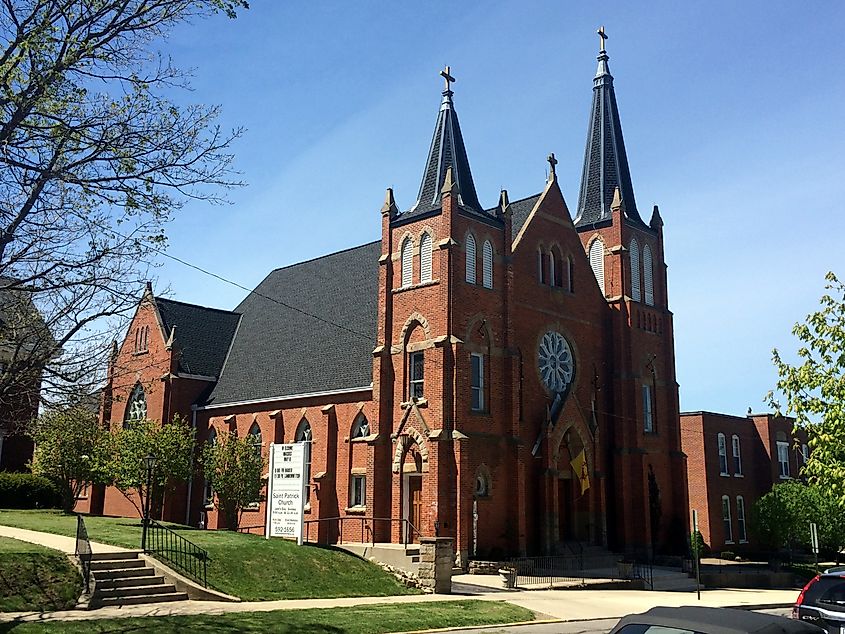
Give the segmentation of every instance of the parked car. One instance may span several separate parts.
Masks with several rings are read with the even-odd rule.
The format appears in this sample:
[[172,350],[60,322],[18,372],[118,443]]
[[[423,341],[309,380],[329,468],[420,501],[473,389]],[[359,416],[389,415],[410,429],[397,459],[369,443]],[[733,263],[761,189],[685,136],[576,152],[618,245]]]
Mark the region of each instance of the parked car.
[[845,634],[845,568],[838,567],[829,569],[809,581],[802,590],[797,600],[792,613],[794,619],[813,624],[818,626],[828,633]]
[[780,634],[804,633],[809,634],[821,634],[825,631],[808,623],[788,619],[783,617],[734,609],[690,606],[676,608],[664,607],[655,607],[644,613],[629,615],[621,619],[610,634]]

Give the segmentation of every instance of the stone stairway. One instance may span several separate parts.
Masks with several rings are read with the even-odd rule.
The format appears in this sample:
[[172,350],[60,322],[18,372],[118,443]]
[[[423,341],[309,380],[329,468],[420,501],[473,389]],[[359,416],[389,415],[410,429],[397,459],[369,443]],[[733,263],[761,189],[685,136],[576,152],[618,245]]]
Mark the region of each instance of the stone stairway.
[[406,546],[402,544],[384,543],[368,544],[350,543],[336,544],[340,548],[346,550],[365,559],[372,559],[378,562],[389,565],[409,573],[416,573],[419,567],[420,555],[420,549],[418,544],[410,543]]
[[187,594],[177,590],[143,560],[139,558],[139,552],[119,552],[97,553],[92,555],[91,572],[95,584],[91,604],[94,607],[133,605],[188,600]]

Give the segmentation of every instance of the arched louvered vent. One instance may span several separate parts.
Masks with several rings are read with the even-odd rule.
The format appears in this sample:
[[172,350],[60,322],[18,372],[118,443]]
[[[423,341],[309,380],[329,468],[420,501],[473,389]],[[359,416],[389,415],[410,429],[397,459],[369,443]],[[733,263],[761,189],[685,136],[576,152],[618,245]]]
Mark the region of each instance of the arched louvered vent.
[[636,238],[632,238],[630,245],[631,286],[631,296],[634,301],[641,301],[641,287],[640,264],[640,255],[638,243]]
[[485,240],[482,249],[482,262],[483,266],[482,270],[483,284],[484,288],[493,289],[493,247],[489,240]]
[[592,243],[589,250],[589,256],[590,264],[595,276],[602,294],[606,293],[605,292],[604,265],[604,244],[600,239],[596,239]]
[[644,285],[645,303],[650,306],[654,305],[653,269],[652,254],[648,245],[645,245],[643,249],[643,269]]
[[402,265],[401,278],[401,287],[407,287],[412,284],[413,263],[412,242],[410,238],[406,238],[402,243],[401,250],[401,261]]
[[420,242],[420,282],[429,282],[432,278],[432,239],[429,233],[424,233]]
[[466,241],[466,281],[475,284],[476,282],[476,244],[473,234],[468,234]]

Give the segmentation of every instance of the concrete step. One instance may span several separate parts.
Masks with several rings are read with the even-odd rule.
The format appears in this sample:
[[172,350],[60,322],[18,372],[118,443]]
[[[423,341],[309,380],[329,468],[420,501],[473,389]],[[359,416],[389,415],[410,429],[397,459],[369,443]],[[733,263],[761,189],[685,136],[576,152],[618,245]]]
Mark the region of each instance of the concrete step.
[[97,591],[99,596],[104,599],[109,598],[133,596],[160,595],[177,592],[172,584],[160,583],[155,585],[147,585],[124,587],[119,587],[103,589],[98,586]]
[[117,552],[108,552],[92,553],[90,558],[92,562],[96,561],[113,560],[127,560],[138,559],[139,555],[139,551],[119,551]]
[[101,571],[136,568],[142,568],[147,566],[146,562],[140,559],[111,559],[107,560],[91,561],[91,570],[97,572]]
[[112,606],[134,605],[170,602],[188,600],[187,593],[174,592],[148,595],[132,595],[128,596],[103,598],[99,605],[103,607]]
[[97,587],[103,589],[134,587],[156,585],[164,583],[164,577],[160,575],[152,575],[148,576],[109,579],[97,579]]
[[93,576],[98,582],[101,580],[110,580],[134,577],[142,577],[153,576],[155,573],[152,567],[135,567],[133,568],[120,568],[116,569],[92,571]]

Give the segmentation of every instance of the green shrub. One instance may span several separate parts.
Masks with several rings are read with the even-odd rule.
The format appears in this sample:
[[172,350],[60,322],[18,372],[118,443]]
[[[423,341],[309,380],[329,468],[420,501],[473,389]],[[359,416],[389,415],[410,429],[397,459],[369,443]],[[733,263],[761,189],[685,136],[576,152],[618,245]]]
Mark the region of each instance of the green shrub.
[[32,509],[37,508],[57,508],[60,503],[60,495],[55,485],[46,478],[27,473],[0,473],[0,508]]

